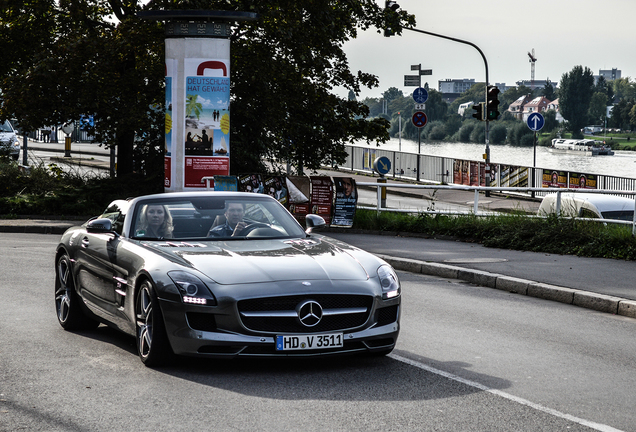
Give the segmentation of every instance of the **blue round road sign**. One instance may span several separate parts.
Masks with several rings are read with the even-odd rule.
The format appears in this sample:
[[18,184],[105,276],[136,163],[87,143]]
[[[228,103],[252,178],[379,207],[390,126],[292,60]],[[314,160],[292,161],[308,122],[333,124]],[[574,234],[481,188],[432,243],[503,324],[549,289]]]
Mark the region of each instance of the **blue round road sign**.
[[428,93],[426,89],[421,87],[419,87],[413,91],[413,99],[414,99],[416,103],[421,104],[425,103],[427,101],[428,97]]
[[413,125],[419,128],[423,127],[426,125],[427,121],[427,117],[425,113],[420,111],[418,111],[413,114],[412,121]]
[[534,113],[530,114],[527,119],[527,124],[529,128],[533,131],[538,131],[542,129],[545,123],[545,120],[542,114],[538,113]]
[[375,159],[374,164],[374,168],[379,174],[383,176],[389,172],[391,167],[391,162],[389,158],[385,156],[383,156]]

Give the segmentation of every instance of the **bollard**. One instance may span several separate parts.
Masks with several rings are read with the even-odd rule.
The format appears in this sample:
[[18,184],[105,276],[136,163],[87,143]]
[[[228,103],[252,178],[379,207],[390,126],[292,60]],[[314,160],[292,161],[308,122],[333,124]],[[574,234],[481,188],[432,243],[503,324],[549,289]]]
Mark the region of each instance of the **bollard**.
[[65,152],[64,157],[71,157],[71,138],[72,137],[68,136],[66,137],[65,138]]
[[[380,208],[384,208],[388,207],[386,205],[387,189],[384,185],[383,187],[377,187],[380,191],[378,195],[379,195],[380,199]],[[381,177],[377,179],[377,183],[387,183],[387,179],[385,177]]]

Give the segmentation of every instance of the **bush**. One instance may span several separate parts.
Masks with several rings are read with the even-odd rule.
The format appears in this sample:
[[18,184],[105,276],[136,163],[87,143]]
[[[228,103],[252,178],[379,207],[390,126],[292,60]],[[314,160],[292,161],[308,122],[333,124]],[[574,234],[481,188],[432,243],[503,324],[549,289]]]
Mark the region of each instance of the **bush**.
[[496,124],[490,129],[489,134],[489,139],[491,143],[496,144],[504,144],[506,140],[507,129],[504,125],[500,124]]
[[476,143],[485,143],[485,127],[484,123],[480,122],[475,125],[470,135],[470,141]]
[[55,164],[32,166],[28,172],[22,169],[15,163],[0,163],[0,181],[3,186],[0,190],[0,215],[16,215],[89,216],[99,214],[112,200],[154,193],[163,192],[163,176],[147,177],[135,175],[113,178],[91,174],[87,175],[72,170],[65,171]]
[[358,210],[355,215],[354,228],[361,229],[415,233],[433,236],[438,235],[451,236],[460,240],[480,242],[488,247],[558,254],[567,254],[590,257],[598,257],[629,260],[636,260],[636,238],[631,235],[631,226],[597,223],[553,216],[546,218],[530,218],[521,214],[481,217],[470,215],[462,216],[430,215],[426,214],[412,215],[401,213],[378,212],[370,210]]
[[458,137],[460,142],[470,142],[470,137],[473,130],[475,126],[475,122],[464,122],[464,123],[459,130],[459,135]]

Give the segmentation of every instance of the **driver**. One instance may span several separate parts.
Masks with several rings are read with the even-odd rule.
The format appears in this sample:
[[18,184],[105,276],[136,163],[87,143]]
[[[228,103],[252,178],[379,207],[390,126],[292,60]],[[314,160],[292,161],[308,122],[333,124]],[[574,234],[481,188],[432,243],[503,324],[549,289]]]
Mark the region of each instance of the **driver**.
[[225,223],[212,228],[209,232],[207,236],[224,237],[228,237],[238,235],[248,224],[243,219],[245,211],[244,203],[234,202],[229,202],[224,214],[226,219]]

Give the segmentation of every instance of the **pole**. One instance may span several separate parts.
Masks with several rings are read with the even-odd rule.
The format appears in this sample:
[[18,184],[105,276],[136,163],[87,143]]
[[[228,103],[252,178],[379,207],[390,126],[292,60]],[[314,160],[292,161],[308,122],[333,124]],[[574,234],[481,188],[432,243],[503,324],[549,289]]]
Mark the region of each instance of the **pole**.
[[[437,37],[468,45],[470,45],[478,51],[484,61],[485,69],[485,99],[487,102],[487,96],[489,81],[489,73],[487,60],[482,50],[475,44],[471,42],[460,39],[439,34],[409,27],[404,27],[404,29]],[[486,152],[486,164],[490,165],[489,133],[489,122],[486,118],[485,134]],[[490,174],[486,173],[486,177],[487,185],[490,186]],[[485,193],[487,197],[490,196],[490,192],[486,191]],[[418,180],[419,178],[419,170],[418,172]],[[419,158],[418,163],[419,165]]]
[[416,176],[416,180],[419,181],[420,179],[420,163],[421,143],[421,128],[418,128],[418,150],[416,167],[417,171]]
[[[537,133],[538,132],[534,131],[533,148],[533,161],[532,178],[531,187],[534,188],[535,186],[536,164],[536,151]],[[531,191],[531,197],[534,198],[535,196],[535,190]]]

